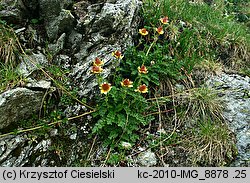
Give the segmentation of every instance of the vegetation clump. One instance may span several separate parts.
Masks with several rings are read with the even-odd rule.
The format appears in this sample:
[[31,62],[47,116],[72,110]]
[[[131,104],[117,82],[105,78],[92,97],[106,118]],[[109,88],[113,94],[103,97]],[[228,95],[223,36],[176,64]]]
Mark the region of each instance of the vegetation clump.
[[[12,131],[7,134],[15,134],[36,130],[40,137],[47,133],[53,127],[61,130],[61,134],[66,134],[70,131],[75,133],[80,131],[68,121],[74,121],[77,125],[87,121],[87,117],[93,119],[89,127],[89,133],[83,134],[87,139],[89,152],[82,155],[80,162],[73,162],[78,166],[90,166],[94,161],[105,166],[128,166],[138,153],[138,148],[149,149],[155,152],[158,158],[158,166],[163,166],[174,161],[169,154],[170,150],[177,150],[183,152],[174,157],[182,161],[181,166],[228,166],[237,154],[235,146],[235,138],[230,131],[222,114],[224,105],[218,98],[218,94],[213,90],[203,85],[204,78],[208,78],[212,74],[218,74],[223,71],[234,70],[249,76],[249,37],[247,25],[248,14],[242,15],[245,11],[242,7],[234,9],[236,2],[215,0],[210,4],[202,1],[168,0],[143,0],[142,21],[138,28],[138,35],[134,41],[135,45],[125,50],[114,50],[110,53],[113,57],[113,62],[112,74],[104,80],[105,62],[102,58],[95,57],[89,70],[94,76],[99,89],[92,104],[87,104],[88,99],[78,99],[77,89],[73,90],[68,86],[67,75],[69,71],[51,64],[46,68],[40,68],[43,74],[53,81],[54,90],[46,92],[40,114],[35,118],[37,122],[24,121],[18,126],[26,129]],[[18,59],[19,45],[14,34],[4,23],[0,21],[0,77],[1,85],[0,91],[7,89],[9,85],[16,86],[16,83],[22,79],[14,70]],[[63,111],[69,106],[76,103],[85,107],[85,111],[80,115],[66,117]],[[66,145],[58,145],[61,141],[57,137],[51,151],[61,158],[67,159]],[[103,150],[97,161],[95,155],[101,146]],[[237,15],[231,13],[237,11]],[[50,53],[46,56],[51,58]]]

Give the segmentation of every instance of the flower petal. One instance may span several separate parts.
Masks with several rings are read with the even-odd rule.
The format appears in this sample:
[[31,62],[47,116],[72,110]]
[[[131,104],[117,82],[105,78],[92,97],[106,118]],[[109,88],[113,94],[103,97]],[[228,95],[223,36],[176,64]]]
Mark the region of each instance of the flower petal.
[[122,56],[121,51],[115,50],[117,51],[112,52],[112,55],[118,59],[122,59],[123,58],[123,54]]
[[140,67],[138,67],[138,72],[140,73],[147,74],[148,72],[147,68],[145,68],[147,67],[143,65]]
[[94,66],[102,66],[104,63],[100,58],[96,57],[93,63]]
[[147,93],[148,91],[148,89],[146,85],[144,84],[139,86],[138,86],[137,90],[134,90],[141,93]]
[[98,74],[102,72],[104,70],[99,66],[94,66],[96,65],[92,66],[92,68],[91,72],[95,74]]
[[144,36],[148,35],[148,31],[144,28],[140,29],[139,28],[139,33]]
[[162,18],[160,18],[161,23],[164,24],[168,24],[169,21],[167,16],[166,16]]
[[105,83],[102,83],[100,87],[99,87],[101,91],[101,93],[106,94],[110,91],[112,87],[110,83],[103,82]]
[[121,83],[122,86],[125,87],[133,87],[133,82],[128,79],[124,79]]
[[156,31],[158,32],[158,34],[162,35],[160,34],[164,34],[164,31],[162,27],[161,26],[157,28],[156,27]]

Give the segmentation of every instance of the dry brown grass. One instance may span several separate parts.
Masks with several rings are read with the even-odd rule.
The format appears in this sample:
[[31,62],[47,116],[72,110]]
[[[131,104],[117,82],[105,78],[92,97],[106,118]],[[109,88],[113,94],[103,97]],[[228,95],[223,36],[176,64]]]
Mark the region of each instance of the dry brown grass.
[[18,48],[18,44],[13,29],[12,29],[4,24],[0,24],[0,62],[4,63],[5,64],[10,64],[14,66],[17,64],[19,50]]

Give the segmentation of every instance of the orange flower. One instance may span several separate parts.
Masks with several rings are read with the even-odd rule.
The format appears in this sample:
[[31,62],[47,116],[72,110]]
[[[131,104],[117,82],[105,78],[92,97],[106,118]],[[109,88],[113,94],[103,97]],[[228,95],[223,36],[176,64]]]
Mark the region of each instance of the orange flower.
[[133,84],[132,86],[133,82],[128,79],[124,79],[121,83],[122,86],[125,87],[133,87]]
[[163,28],[161,26],[157,28],[156,27],[156,31],[158,32],[158,34],[162,35],[160,34],[164,34]]
[[100,60],[98,57],[96,57],[93,63],[94,66],[101,66],[105,63],[102,61],[101,62],[101,58]]
[[160,18],[161,23],[164,24],[168,24],[169,21],[167,16],[166,16],[162,18]]
[[95,74],[98,74],[102,72],[104,70],[99,66],[93,66],[91,72]]
[[144,28],[140,29],[139,28],[139,33],[144,36],[148,35],[148,31]]
[[99,87],[101,91],[101,93],[106,94],[110,91],[112,87],[111,88],[111,84],[105,82]]
[[116,50],[117,51],[112,52],[112,55],[118,59],[122,59],[123,57],[123,56],[120,51]]
[[147,74],[148,72],[147,68],[145,67],[147,66],[141,65],[143,66],[139,67],[138,68],[139,73]]
[[141,85],[137,88],[138,89],[134,91],[142,93],[147,93],[148,91],[148,89],[146,85],[144,84],[142,85]]

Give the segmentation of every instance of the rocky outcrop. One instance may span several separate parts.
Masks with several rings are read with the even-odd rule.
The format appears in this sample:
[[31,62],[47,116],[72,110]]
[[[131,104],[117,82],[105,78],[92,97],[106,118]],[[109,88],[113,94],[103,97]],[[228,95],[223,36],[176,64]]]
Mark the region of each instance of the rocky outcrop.
[[46,56],[39,52],[37,53],[32,53],[31,55],[25,56],[22,58],[23,60],[17,68],[17,71],[25,77],[26,77],[30,76],[33,72],[39,70],[39,68],[42,68],[48,65],[48,61],[46,57]]
[[228,122],[230,129],[235,133],[237,141],[238,156],[237,156],[235,161],[233,162],[231,166],[249,166],[250,154],[250,78],[246,76],[244,77],[234,74],[226,74],[224,73],[220,75],[212,77],[208,80],[207,84],[219,90],[219,94],[221,98],[225,105],[224,117]]
[[46,140],[43,140],[38,143],[34,138],[32,141],[32,138],[25,135],[17,135],[15,136],[10,136],[6,138],[2,138],[0,142],[0,166],[4,167],[8,167],[27,166],[34,166],[36,165],[32,163],[34,162],[39,162],[40,166],[44,166],[48,164],[48,160],[44,158],[48,149],[51,144],[51,140],[50,139]]
[[23,14],[25,7],[22,1],[23,0],[1,0],[0,5],[0,15],[1,19],[4,19],[11,23],[20,23],[22,20]]
[[5,92],[0,95],[0,129],[4,128],[10,125],[11,124],[16,122],[22,119],[25,119],[30,118],[31,115],[38,112],[40,109],[42,104],[42,100],[44,93],[45,92],[39,91],[35,91],[25,88],[15,88],[17,89],[10,90]]
[[[28,118],[39,110],[44,96],[45,89],[40,88],[40,84],[46,84],[47,89],[51,86],[44,83],[31,77],[34,72],[50,64],[60,65],[63,68],[69,70],[68,82],[69,88],[77,88],[79,96],[88,97],[92,96],[99,91],[95,81],[95,77],[90,71],[94,58],[99,57],[105,62],[103,75],[106,79],[110,74],[114,58],[111,53],[116,50],[124,52],[127,47],[133,44],[133,37],[138,34],[137,29],[140,19],[138,15],[141,4],[140,0],[95,0],[91,1],[55,0],[5,0],[0,3],[3,6],[3,2],[20,2],[22,5],[13,4],[13,8],[9,8],[9,4],[0,8],[0,16],[4,14],[7,16],[1,17],[8,22],[13,19],[18,18],[17,28],[16,32],[28,56],[20,56],[21,63],[18,66],[18,71],[29,80],[35,81],[26,83],[25,88],[15,88],[0,95],[0,129],[8,126],[22,119]],[[72,161],[85,153],[78,148],[84,145],[84,138],[79,136],[86,133],[81,131],[76,133],[67,132],[66,138],[75,142],[67,146],[70,156],[63,161],[59,160],[61,164],[51,163],[50,159],[51,155],[47,152],[55,137],[33,140],[24,133],[16,136],[8,136],[1,138],[0,149],[0,165],[3,166],[70,166]],[[79,114],[80,110],[86,111],[83,106],[77,104],[64,109],[67,116]],[[85,129],[85,126],[80,126],[74,129]],[[1,13],[9,10],[9,15],[5,13]],[[81,125],[86,123],[82,120]],[[15,16],[10,16],[13,12]]]
[[84,96],[90,93],[97,84],[94,79],[94,76],[90,72],[91,66],[93,61],[96,57],[100,57],[105,62],[104,67],[105,70],[104,77],[108,76],[114,59],[111,54],[113,51],[118,50],[124,51],[129,46],[133,44],[133,36],[137,34],[137,27],[139,22],[138,11],[141,3],[137,0],[117,0],[112,3],[108,1],[104,3],[91,4],[84,1],[77,3],[73,5],[76,15],[79,18],[76,26],[76,30],[71,32],[69,39],[69,43],[71,43],[71,50],[74,50],[74,57],[78,62],[72,66],[72,71],[71,76],[73,79],[73,83],[80,88],[79,95]]

